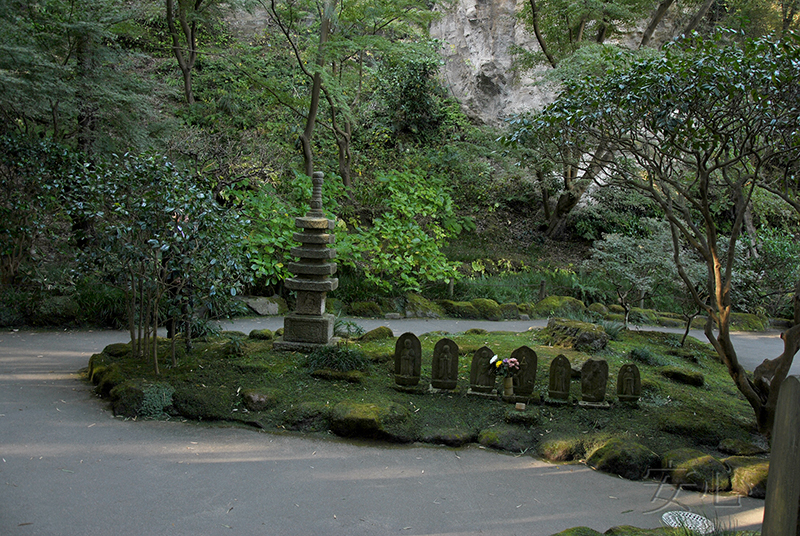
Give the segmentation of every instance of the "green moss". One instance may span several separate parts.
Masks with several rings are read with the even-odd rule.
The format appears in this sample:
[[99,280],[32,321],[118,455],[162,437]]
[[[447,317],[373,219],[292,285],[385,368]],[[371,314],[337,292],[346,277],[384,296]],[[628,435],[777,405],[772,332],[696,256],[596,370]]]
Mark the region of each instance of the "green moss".
[[575,527],[563,531],[553,535],[554,536],[602,536],[603,533],[597,531],[588,527]]
[[95,392],[102,397],[108,397],[113,388],[125,382],[126,378],[119,363],[112,363],[105,367],[96,368],[93,377],[96,383]]
[[104,347],[103,353],[114,358],[121,358],[126,356],[130,354],[131,344],[129,343],[115,343]]
[[769,329],[769,319],[765,316],[746,313],[732,313],[730,317],[730,327],[732,330],[747,331],[765,331]]
[[472,304],[479,313],[482,318],[493,321],[499,321],[503,319],[503,314],[499,304],[494,300],[482,298],[478,298],[471,301]]
[[549,438],[542,441],[538,446],[538,454],[544,459],[555,462],[566,462],[581,459],[585,454],[585,449],[581,438]]
[[684,370],[679,368],[672,367],[668,367],[661,370],[660,372],[662,376],[670,380],[686,385],[697,387],[701,387],[705,384],[705,379],[702,373]]
[[589,305],[587,309],[591,312],[596,313],[603,316],[607,315],[609,313],[609,309],[603,304],[599,302],[596,302]]
[[350,304],[348,309],[350,314],[357,317],[377,318],[383,316],[383,314],[378,304],[374,302],[355,302]]
[[257,412],[269,410],[277,406],[279,401],[279,395],[277,391],[273,389],[246,389],[239,392],[245,407],[248,411]]
[[417,294],[409,293],[406,296],[406,305],[405,307],[406,315],[419,318],[440,318],[444,316],[445,312],[443,308],[435,303]]
[[458,318],[473,319],[481,319],[481,314],[471,302],[460,302],[449,300],[441,300],[439,303],[448,315]]
[[393,332],[390,327],[384,326],[381,326],[369,331],[360,337],[359,340],[363,342],[377,341],[381,340],[390,339],[394,337]]
[[615,438],[610,440],[591,454],[587,459],[587,465],[601,471],[618,475],[630,480],[640,480],[646,476],[650,470],[659,467],[660,460],[657,454],[640,444],[629,439]]
[[254,329],[249,333],[249,338],[253,339],[262,340],[273,340],[275,334],[271,330],[267,329]]
[[732,456],[721,461],[729,468],[731,475],[731,489],[738,494],[761,499],[765,498],[768,474],[769,470],[769,460],[762,458],[739,456]]
[[536,438],[531,431],[516,426],[506,425],[498,425],[491,428],[485,429],[480,432],[478,438],[478,443],[486,447],[518,453],[526,451],[536,446]]
[[661,414],[658,418],[658,430],[676,435],[690,437],[696,442],[707,445],[717,445],[720,440],[720,433],[714,423],[708,420],[702,415],[698,416],[697,412],[691,412],[685,408],[680,409],[666,413]]
[[228,388],[220,386],[210,386],[202,385],[182,385],[176,388],[173,398],[173,405],[180,415],[194,420],[224,420],[230,418],[234,404],[232,395]]
[[535,304],[533,314],[539,317],[566,316],[570,316],[584,312],[586,308],[583,302],[574,298],[566,296],[549,296]]
[[713,457],[695,449],[684,448],[669,451],[662,456],[662,468],[669,471],[672,484],[678,487],[707,491],[727,491],[731,489],[731,481],[726,467],[722,462]]

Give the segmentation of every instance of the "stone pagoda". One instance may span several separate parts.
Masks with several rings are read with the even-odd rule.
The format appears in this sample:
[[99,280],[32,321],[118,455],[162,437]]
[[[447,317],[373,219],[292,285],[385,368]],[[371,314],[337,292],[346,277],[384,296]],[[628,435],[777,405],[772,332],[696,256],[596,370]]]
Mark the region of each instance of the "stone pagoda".
[[336,273],[337,264],[331,261],[336,257],[336,250],[328,246],[334,243],[335,237],[333,233],[335,222],[326,218],[322,210],[322,194],[323,172],[314,172],[312,179],[313,188],[310,210],[305,217],[296,218],[296,226],[301,230],[292,236],[302,245],[291,249],[291,254],[300,260],[289,263],[288,268],[295,277],[285,280],[286,289],[297,291],[295,311],[284,318],[284,335],[274,343],[274,348],[282,350],[303,351],[310,351],[317,347],[336,343],[333,337],[334,325],[334,316],[326,313],[326,294],[338,288],[338,279],[329,277]]

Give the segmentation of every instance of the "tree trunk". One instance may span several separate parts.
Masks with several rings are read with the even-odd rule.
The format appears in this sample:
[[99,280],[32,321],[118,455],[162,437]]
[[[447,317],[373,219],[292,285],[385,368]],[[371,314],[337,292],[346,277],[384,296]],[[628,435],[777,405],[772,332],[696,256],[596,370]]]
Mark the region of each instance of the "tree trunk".
[[[172,51],[178,62],[183,78],[185,99],[188,104],[193,104],[195,100],[192,87],[192,72],[196,59],[196,22],[189,24],[184,10],[179,4],[178,9],[177,18],[181,26],[181,30],[186,41],[188,50],[184,51],[180,44],[180,35],[175,23],[176,17],[174,6],[174,0],[166,0],[166,15],[168,28],[172,43]],[[198,0],[194,6],[199,9],[202,0]]]
[[540,47],[540,48],[550,64],[553,68],[557,67],[557,62],[551,54],[545,42],[540,30],[538,16],[538,9],[535,0],[528,0],[531,7],[532,15],[532,22],[535,36]]
[[303,151],[305,172],[307,176],[312,177],[314,170],[314,165],[312,141],[319,106],[322,84],[321,72],[324,66],[325,46],[329,37],[331,26],[331,13],[335,10],[336,0],[333,0],[326,3],[323,8],[320,29],[320,34],[316,62],[316,70],[313,75],[312,81],[311,100],[305,128],[300,138]]
[[639,49],[648,45],[652,36],[668,10],[674,2],[674,0],[662,0],[644,32],[640,44]]
[[717,0],[706,0],[701,6],[698,11],[681,34],[688,35],[692,33],[699,25],[702,20],[706,15],[715,2]]

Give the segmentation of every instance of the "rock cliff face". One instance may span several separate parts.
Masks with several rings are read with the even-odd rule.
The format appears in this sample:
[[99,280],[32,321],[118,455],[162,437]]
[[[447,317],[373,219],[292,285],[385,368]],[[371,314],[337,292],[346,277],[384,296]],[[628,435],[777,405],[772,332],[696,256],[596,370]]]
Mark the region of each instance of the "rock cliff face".
[[453,95],[460,101],[469,115],[487,124],[498,125],[508,116],[522,111],[540,108],[552,98],[552,91],[541,85],[535,85],[536,72],[520,75],[512,70],[512,52],[514,45],[531,50],[539,50],[534,36],[526,31],[516,17],[517,8],[521,7],[516,0],[459,0],[446,8],[441,19],[431,26],[431,36],[443,42],[442,52],[445,62],[442,73],[444,82]]

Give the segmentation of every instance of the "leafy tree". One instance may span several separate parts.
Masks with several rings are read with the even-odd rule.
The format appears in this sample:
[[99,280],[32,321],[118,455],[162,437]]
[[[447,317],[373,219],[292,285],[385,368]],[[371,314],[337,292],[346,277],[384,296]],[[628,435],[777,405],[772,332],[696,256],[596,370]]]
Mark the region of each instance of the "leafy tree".
[[[787,35],[782,41],[746,40],[740,45],[728,41],[723,31],[708,39],[696,37],[667,48],[661,57],[637,61],[629,68],[615,70],[606,77],[572,85],[546,113],[560,121],[563,133],[585,154],[600,145],[608,150],[603,162],[606,180],[617,181],[646,195],[658,205],[670,223],[676,267],[695,300],[719,328],[715,336],[709,322],[705,332],[737,386],[753,408],[760,431],[770,433],[778,390],[789,368],[800,342],[800,324],[785,332],[785,351],[768,370],[759,370],[750,378],[739,362],[730,337],[730,327],[737,244],[742,235],[746,211],[756,187],[773,184],[767,178],[781,177],[788,189],[796,191],[794,167],[800,158],[800,141],[797,137],[800,108],[797,104],[800,97],[800,42],[797,36]],[[678,253],[684,240],[699,254],[706,266],[708,301],[694,288]]]
[[91,247],[81,252],[80,260],[85,274],[97,274],[105,281],[125,291],[128,324],[133,351],[151,359],[155,373],[159,374],[156,335],[164,312],[171,319],[184,318],[187,326],[187,345],[191,340],[191,323],[198,310],[220,298],[235,295],[245,281],[241,247],[241,223],[236,213],[222,211],[211,195],[169,162],[158,156],[137,157],[125,155],[87,170],[74,180],[83,188],[76,197],[81,201],[71,207],[71,212],[93,221]]
[[314,148],[313,139],[315,128],[320,125],[333,134],[338,150],[338,172],[346,187],[351,183],[352,152],[351,143],[356,112],[363,103],[369,72],[375,61],[394,48],[399,40],[422,37],[427,31],[427,23],[434,16],[430,4],[417,0],[402,0],[364,1],[341,3],[336,0],[317,1],[307,0],[272,0],[267,7],[272,21],[284,37],[302,77],[306,80],[307,92],[300,100],[296,95],[274,89],[270,90],[280,102],[294,111],[305,123],[299,138],[303,153],[305,174],[311,176],[314,170]]
[[448,283],[457,277],[456,264],[449,262],[441,250],[444,241],[453,230],[454,219],[452,202],[442,183],[420,172],[400,172],[395,171],[378,176],[375,195],[381,200],[385,211],[372,219],[371,226],[364,225],[354,219],[348,222],[350,228],[337,227],[337,246],[339,262],[355,271],[378,291],[419,291],[427,283]]
[[605,233],[603,239],[595,242],[592,251],[592,256],[585,264],[585,268],[598,274],[614,289],[620,304],[625,309],[624,324],[627,329],[632,302],[642,300],[656,293],[660,287],[668,284],[677,277],[674,265],[669,257],[664,255],[664,251],[672,247],[668,226],[656,220],[646,220],[644,224],[646,232],[640,235],[629,236],[618,233]]
[[114,46],[118,34],[124,31],[122,22],[128,15],[115,3],[104,0],[98,2],[55,0],[36,2],[12,0],[0,6],[0,133],[15,132],[49,137],[58,142],[68,142],[86,154],[103,153],[116,149],[143,146],[147,137],[147,119],[152,113],[144,103],[148,86],[136,75],[131,56]]

